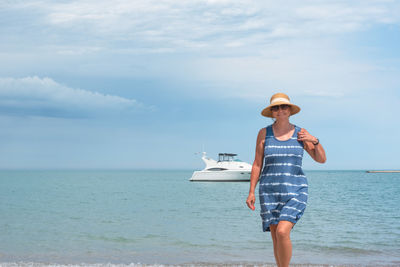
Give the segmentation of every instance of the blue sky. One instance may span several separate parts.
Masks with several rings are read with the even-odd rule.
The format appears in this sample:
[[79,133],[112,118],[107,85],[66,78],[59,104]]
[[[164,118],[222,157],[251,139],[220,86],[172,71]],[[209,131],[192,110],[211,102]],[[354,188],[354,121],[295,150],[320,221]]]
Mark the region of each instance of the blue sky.
[[107,1],[3,1],[0,6],[0,121],[2,128],[0,135],[0,169],[145,169],[150,168],[201,169],[204,165],[195,153],[205,149],[212,158],[219,152],[238,153],[240,159],[253,163],[257,131],[273,122],[259,114],[273,93],[285,91],[302,110],[290,120],[318,137],[326,150],[328,161],[322,165],[312,161],[308,155],[304,159],[304,169],[400,169],[397,152],[400,147],[397,135],[399,131],[400,78],[400,3],[396,1],[249,1],[231,0],[185,1],[129,1],[125,0]]

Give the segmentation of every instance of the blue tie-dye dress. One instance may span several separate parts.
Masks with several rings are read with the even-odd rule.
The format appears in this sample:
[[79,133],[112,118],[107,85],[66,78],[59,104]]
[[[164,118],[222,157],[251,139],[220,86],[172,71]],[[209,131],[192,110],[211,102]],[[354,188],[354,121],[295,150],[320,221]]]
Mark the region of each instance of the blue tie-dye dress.
[[304,143],[297,140],[297,133],[302,129],[296,125],[294,133],[290,139],[283,141],[276,139],[273,133],[272,125],[266,126],[266,135],[264,149],[264,166],[259,181],[259,196],[261,208],[262,227],[264,232],[270,231],[270,224],[276,224],[283,220],[295,223],[300,219],[304,212],[307,204],[308,192],[308,183],[305,175],[302,169],[302,162]]

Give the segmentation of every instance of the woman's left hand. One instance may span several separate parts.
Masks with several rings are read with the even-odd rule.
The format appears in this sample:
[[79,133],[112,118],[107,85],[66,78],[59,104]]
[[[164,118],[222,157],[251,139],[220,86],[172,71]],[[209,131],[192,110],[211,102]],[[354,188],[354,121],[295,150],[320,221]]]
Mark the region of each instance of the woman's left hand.
[[297,140],[300,141],[304,141],[302,142],[307,141],[313,143],[317,142],[317,138],[311,135],[308,131],[303,128],[300,128],[302,129],[298,132],[298,136]]
[[303,141],[304,143],[304,148],[310,155],[314,160],[320,163],[325,163],[326,161],[326,155],[324,150],[321,144],[315,145],[313,144],[315,143],[319,143],[317,138],[313,136],[306,130],[302,128],[298,133],[298,137],[297,140],[299,141]]

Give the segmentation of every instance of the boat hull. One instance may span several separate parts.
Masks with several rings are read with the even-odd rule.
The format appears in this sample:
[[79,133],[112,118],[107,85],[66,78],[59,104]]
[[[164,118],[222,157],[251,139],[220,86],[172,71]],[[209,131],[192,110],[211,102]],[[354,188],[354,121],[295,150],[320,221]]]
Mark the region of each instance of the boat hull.
[[212,171],[208,171],[204,170],[202,171],[195,171],[190,179],[190,181],[221,181],[225,182],[250,181],[250,177],[251,171],[245,170],[234,170]]

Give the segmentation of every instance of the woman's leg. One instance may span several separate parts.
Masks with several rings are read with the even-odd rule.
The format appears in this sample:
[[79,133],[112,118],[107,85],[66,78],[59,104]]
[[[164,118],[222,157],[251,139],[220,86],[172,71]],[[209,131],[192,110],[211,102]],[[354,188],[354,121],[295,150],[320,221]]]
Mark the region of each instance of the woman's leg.
[[290,238],[290,232],[294,224],[294,223],[287,221],[280,221],[277,226],[276,231],[277,244],[278,249],[279,267],[288,267],[292,254],[292,246]]
[[271,235],[273,243],[274,254],[277,266],[278,267],[280,267],[278,252],[277,236],[276,235],[277,224],[272,225],[271,223],[270,227]]

